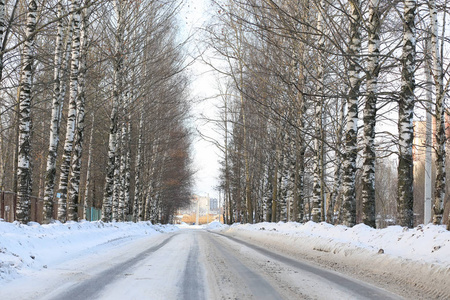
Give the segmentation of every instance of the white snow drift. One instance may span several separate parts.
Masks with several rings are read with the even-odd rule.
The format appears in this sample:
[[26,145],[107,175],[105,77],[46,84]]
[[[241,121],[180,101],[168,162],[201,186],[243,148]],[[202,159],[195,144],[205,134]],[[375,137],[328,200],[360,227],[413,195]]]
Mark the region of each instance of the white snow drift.
[[315,223],[311,221],[303,224],[293,222],[281,223],[237,224],[230,226],[212,223],[206,228],[210,230],[218,230],[230,233],[239,233],[239,236],[244,236],[258,240],[277,241],[283,240],[286,247],[295,241],[299,244],[306,244],[309,248],[332,253],[346,252],[372,252],[376,254],[383,254],[392,258],[398,258],[436,265],[450,269],[450,231],[447,231],[444,225],[439,226],[430,224],[425,226],[421,225],[412,229],[394,225],[384,229],[374,229],[361,223],[351,228],[341,225],[335,226],[325,223]]
[[116,223],[90,222],[83,221],[81,222],[68,222],[64,224],[57,222],[53,224],[41,225],[34,223],[23,225],[17,222],[13,223],[0,222],[0,283],[16,278],[30,271],[44,269],[73,259],[94,252],[102,251],[102,248],[110,247],[127,241],[178,230],[175,226],[153,225],[149,222],[128,223]]

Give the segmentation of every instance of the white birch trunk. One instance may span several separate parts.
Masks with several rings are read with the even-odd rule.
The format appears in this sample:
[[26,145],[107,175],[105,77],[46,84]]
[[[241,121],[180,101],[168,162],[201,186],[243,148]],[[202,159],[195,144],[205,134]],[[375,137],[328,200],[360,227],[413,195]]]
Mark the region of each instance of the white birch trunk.
[[80,194],[79,192],[81,168],[81,162],[84,138],[85,118],[86,77],[87,67],[88,35],[88,25],[90,13],[90,2],[89,0],[84,3],[87,6],[80,15],[82,14],[83,17],[81,25],[80,42],[79,72],[78,79],[77,111],[76,113],[77,117],[75,135],[75,142],[71,165],[69,186],[68,193],[68,220],[78,221],[79,215],[78,211]]
[[439,57],[438,26],[436,2],[435,0],[429,0],[428,3],[430,12],[431,30],[431,51],[433,64],[432,65],[432,71],[435,87],[435,96],[436,100],[435,107],[436,119],[435,117],[436,139],[435,151],[436,159],[436,173],[433,210],[433,224],[440,225],[442,222],[444,210],[446,176],[445,165],[445,159],[446,153],[445,146],[446,142],[445,127],[445,109],[444,105],[445,101],[445,96],[443,82],[443,71],[442,64]]
[[[147,221],[151,220],[153,201],[155,188],[157,180],[157,175],[155,169],[155,157],[157,153],[158,152],[154,149],[156,148],[154,145],[150,151],[150,158],[147,178],[152,178],[151,182],[149,182],[148,187],[146,190],[145,205],[144,216],[144,220]],[[155,141],[156,144],[160,141]]]
[[319,222],[323,219],[322,211],[323,201],[322,189],[323,179],[322,172],[324,167],[323,162],[323,155],[322,151],[323,143],[323,130],[322,126],[324,93],[325,67],[324,60],[324,52],[325,40],[324,33],[325,25],[324,27],[325,5],[325,1],[321,0],[318,7],[317,26],[317,34],[320,35],[318,43],[318,50],[317,79],[318,81],[316,89],[315,114],[314,152],[314,159],[313,176],[314,180],[313,185],[313,192],[311,216],[312,221]]
[[375,137],[376,113],[378,76],[379,74],[380,36],[379,38],[380,25],[379,0],[371,0],[369,4],[369,22],[368,26],[369,32],[368,51],[367,90],[367,94],[364,112],[364,134],[363,167],[362,182],[363,186],[362,193],[362,219],[363,223],[374,228],[376,227],[375,221],[376,217],[375,212],[375,161],[376,157],[374,141]]
[[225,203],[228,199],[228,223],[230,226],[233,222],[233,207],[231,202],[230,175],[229,157],[228,134],[228,98],[224,97],[224,125],[223,125],[225,130],[224,143],[224,149],[225,171]]
[[398,177],[398,186],[397,223],[402,226],[413,227],[413,159],[412,155],[413,139],[413,115],[414,107],[415,73],[415,51],[416,39],[415,20],[416,0],[404,0],[404,28],[403,43],[402,66],[402,85],[399,102],[399,121],[398,125],[399,139],[399,154]]
[[131,103],[132,95],[128,87],[128,90],[124,92],[125,101],[124,102],[123,115],[124,121],[122,122],[121,147],[119,178],[119,208],[118,221],[126,221],[129,213],[129,196],[130,182],[129,165],[130,157],[129,159],[130,151],[130,120],[127,106],[128,107]]
[[[68,28],[68,34],[66,35],[65,48],[65,54],[63,60],[61,72],[60,91],[60,105],[58,123],[58,129],[59,131],[62,118],[62,113],[64,106],[64,101],[67,89],[67,83],[70,76],[69,64],[71,60],[72,46],[72,42],[74,26],[73,21],[73,15],[71,15]],[[59,143],[59,137],[58,141]],[[59,132],[58,135],[59,136]]]
[[336,109],[339,113],[338,115],[335,133],[336,139],[335,161],[334,178],[333,190],[332,190],[327,208],[327,221],[331,224],[335,224],[337,219],[334,214],[336,209],[338,213],[340,206],[342,198],[342,163],[343,157],[342,153],[343,147],[343,136],[345,116],[344,110],[345,108],[345,102],[343,99],[336,102]]
[[[281,152],[282,156],[280,161],[279,176],[279,188],[278,199],[279,207],[278,211],[279,215],[279,219],[277,220],[285,222],[287,221],[287,203],[285,194],[286,188],[286,165],[287,161],[286,152],[284,148]],[[284,134],[282,139],[284,142],[285,136],[285,135]]]
[[361,25],[361,6],[359,0],[350,0],[349,3],[351,8],[350,31],[350,39],[348,52],[349,66],[349,77],[350,85],[347,100],[347,123],[345,145],[345,157],[343,167],[343,193],[344,193],[342,210],[343,214],[343,224],[351,227],[356,224],[356,209],[355,180],[357,152],[357,137],[358,129],[357,125],[358,119],[358,103],[359,101],[361,80],[360,76],[361,70],[360,63],[361,39],[360,29]]
[[275,146],[275,152],[276,158],[274,161],[274,168],[272,182],[272,203],[271,222],[277,222],[278,220],[277,215],[279,203],[278,194],[278,179],[280,174],[279,170],[279,166],[281,158],[281,151],[279,148],[280,146],[278,142],[277,142]]
[[432,220],[432,190],[431,186],[432,166],[432,109],[433,98],[432,87],[433,89],[432,69],[430,59],[430,44],[427,38],[425,44],[425,64],[426,86],[426,133],[425,150],[424,183],[424,224],[429,224]]
[[131,143],[131,122],[132,121],[128,120],[127,125],[127,143],[125,165],[125,189],[124,193],[125,203],[125,221],[128,221],[128,215],[130,215],[130,197],[131,177],[131,173],[130,171],[131,169],[130,165],[131,161],[131,151],[130,147]]
[[122,131],[121,130],[116,133],[116,144],[115,146],[116,150],[114,162],[115,162],[114,169],[113,183],[112,198],[112,221],[119,221],[119,211],[120,193],[121,185],[120,174],[121,162],[120,155],[122,135]]
[[[297,95],[297,100],[299,109],[298,118],[298,134],[299,146],[297,167],[298,169],[298,175],[296,189],[298,185],[298,215],[296,216],[301,223],[305,218],[305,179],[306,175],[305,168],[305,156],[307,148],[307,142],[305,136],[306,125],[307,97],[304,97],[300,91]],[[298,83],[300,90],[304,89],[308,80],[308,73],[305,69],[304,65],[300,63],[299,66],[298,79]],[[300,54],[299,56],[302,61],[306,61],[307,57],[309,54],[304,43],[300,43]],[[309,1],[302,1],[301,10],[303,17],[308,17],[309,9]],[[304,32],[308,32],[309,28],[308,26],[303,25],[298,29]]]
[[151,215],[151,206],[153,202],[152,201],[151,190],[151,186],[149,186],[146,198],[145,199],[145,210],[144,217],[145,221],[150,221]]
[[142,157],[142,153],[143,131],[143,109],[141,106],[141,110],[139,122],[139,127],[137,151],[135,167],[135,184],[134,207],[134,219],[137,221],[143,221],[143,212],[144,204],[142,195],[141,190],[141,179]]
[[88,217],[88,212],[90,211],[90,207],[94,204],[89,201],[91,181],[91,172],[92,158],[93,140],[95,124],[95,115],[93,111],[91,112],[92,118],[90,136],[89,142],[88,159],[87,168],[86,179],[85,190],[84,201],[83,206],[84,204],[84,209],[85,219],[91,221]]
[[[81,17],[79,0],[72,0],[71,5],[71,10],[73,13],[73,32],[71,58],[70,83],[70,97],[65,139],[61,169],[59,188],[60,197],[58,200],[58,220],[64,222],[68,219],[67,204],[67,200],[69,176],[70,167],[74,141],[77,112],[78,86],[79,65],[80,51],[80,21]],[[70,205],[70,216],[72,217],[74,207]]]
[[125,121],[122,123],[121,134],[121,148],[120,163],[119,176],[118,181],[119,185],[118,214],[118,221],[124,221],[125,219],[126,201],[125,197],[126,189],[126,158],[128,154],[127,151],[127,125]]
[[112,109],[110,119],[111,123],[109,137],[108,161],[107,172],[105,182],[102,210],[102,220],[109,223],[112,219],[114,184],[114,180],[115,176],[117,163],[116,163],[118,120],[118,114],[120,105],[121,93],[122,72],[123,64],[123,43],[124,23],[122,7],[121,1],[117,0],[113,2],[118,24],[115,45],[114,71]]
[[58,3],[58,25],[56,41],[56,46],[54,56],[54,82],[51,121],[50,128],[49,148],[46,169],[46,177],[44,197],[44,204],[43,211],[44,215],[43,220],[49,221],[53,219],[53,208],[54,190],[56,171],[56,164],[57,150],[59,142],[59,136],[61,108],[63,100],[61,97],[61,93],[60,88],[61,88],[63,52],[64,42],[63,44],[64,34],[63,22],[62,17],[64,9],[61,0]]
[[30,199],[29,201],[31,186],[31,159],[30,154],[31,150],[30,145],[31,123],[31,99],[34,53],[34,40],[36,25],[37,5],[36,1],[32,0],[28,2],[26,34],[26,39],[24,44],[23,55],[22,76],[19,89],[19,129],[18,152],[18,166],[17,171],[18,183],[17,190],[18,194],[16,212],[16,218],[18,221],[27,224],[30,220]]

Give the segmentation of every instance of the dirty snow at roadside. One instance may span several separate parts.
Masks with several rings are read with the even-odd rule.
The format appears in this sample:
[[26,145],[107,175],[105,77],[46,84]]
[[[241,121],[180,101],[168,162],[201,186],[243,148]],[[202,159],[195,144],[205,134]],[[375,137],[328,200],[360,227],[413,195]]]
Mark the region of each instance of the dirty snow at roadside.
[[393,226],[383,229],[374,229],[363,224],[357,225],[351,228],[344,226],[335,226],[325,223],[315,223],[311,221],[303,224],[293,222],[281,223],[236,224],[229,226],[213,223],[206,227],[209,230],[227,231],[227,233],[238,233],[250,237],[269,240],[277,236],[277,244],[282,239],[289,245],[293,240],[300,245],[304,237],[308,247],[315,250],[336,253],[347,251],[353,253],[360,251],[367,251],[381,254],[395,258],[399,258],[437,265],[444,268],[450,268],[450,231],[446,230],[445,226],[427,225],[422,225],[410,230],[399,226]]
[[129,241],[178,230],[176,226],[153,225],[149,222],[134,223],[130,222],[122,223],[85,222],[68,222],[64,224],[57,222],[53,224],[43,225],[36,223],[31,223],[24,225],[17,223],[9,223],[0,221],[0,284],[34,271],[49,268],[53,266],[93,252],[97,252],[102,249],[102,245],[108,247]]

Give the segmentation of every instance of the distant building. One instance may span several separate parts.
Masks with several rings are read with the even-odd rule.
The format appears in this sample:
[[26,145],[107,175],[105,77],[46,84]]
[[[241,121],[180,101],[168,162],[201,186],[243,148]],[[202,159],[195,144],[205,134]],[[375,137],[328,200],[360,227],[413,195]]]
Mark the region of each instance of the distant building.
[[219,209],[219,204],[218,199],[214,198],[210,198],[210,211],[213,212],[217,212]]
[[189,207],[182,209],[177,212],[177,222],[184,222],[190,224],[205,224],[210,222],[215,221],[223,222],[222,214],[222,210],[219,206],[219,201],[214,198],[210,198],[208,194],[207,196],[191,195],[191,203]]
[[[426,121],[414,121],[413,124],[414,130],[413,153],[413,158],[414,162],[425,162],[426,140]],[[450,137],[450,116],[446,114],[445,117],[445,124],[446,138],[449,139]],[[432,146],[434,146],[436,138],[435,137],[436,132],[435,125],[435,119],[433,116],[432,123]],[[432,151],[433,159],[434,162],[434,151]]]
[[210,204],[210,200],[209,196],[205,196],[193,195],[192,198],[191,205],[192,211],[198,212],[197,211],[198,208],[199,217],[205,215],[209,213]]

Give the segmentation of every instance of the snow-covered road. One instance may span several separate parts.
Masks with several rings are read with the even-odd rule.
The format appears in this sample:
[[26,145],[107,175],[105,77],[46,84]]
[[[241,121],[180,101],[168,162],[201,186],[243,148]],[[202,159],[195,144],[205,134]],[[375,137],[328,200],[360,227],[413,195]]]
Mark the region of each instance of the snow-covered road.
[[[240,258],[244,262],[251,262],[258,265],[255,269],[266,277],[269,284],[273,285],[279,289],[286,299],[326,299],[399,299],[399,297],[382,289],[367,284],[358,280],[350,278],[342,274],[321,268],[308,262],[288,257],[268,250],[259,246],[231,237],[223,235],[226,239],[224,242],[231,242],[236,251],[240,251],[244,256]],[[273,297],[265,299],[277,299]],[[239,248],[239,245],[244,246]]]
[[304,261],[291,258],[234,238],[200,229],[183,229],[178,231],[125,242],[121,241],[112,241],[107,245],[102,245],[95,251],[47,269],[41,270],[15,280],[0,287],[1,299],[165,299],[338,299],[398,299],[399,297],[386,291],[332,271],[325,270]]

